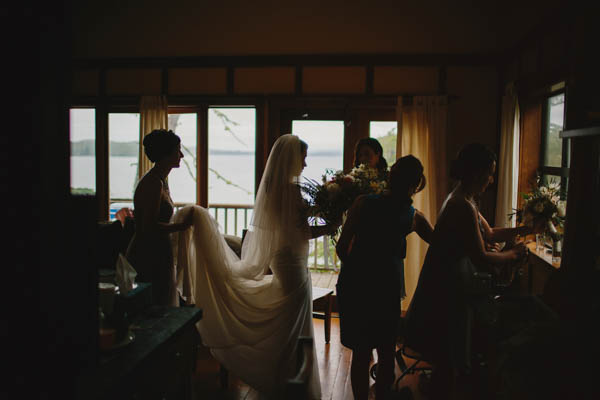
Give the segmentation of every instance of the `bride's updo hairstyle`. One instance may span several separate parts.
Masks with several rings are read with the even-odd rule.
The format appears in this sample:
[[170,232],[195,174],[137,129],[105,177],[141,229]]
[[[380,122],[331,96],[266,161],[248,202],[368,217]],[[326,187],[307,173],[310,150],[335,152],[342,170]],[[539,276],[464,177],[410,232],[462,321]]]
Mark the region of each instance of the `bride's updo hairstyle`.
[[144,150],[146,155],[151,162],[155,163],[161,160],[173,152],[177,146],[181,141],[180,137],[170,130],[160,129],[155,129],[144,137],[143,142]]
[[495,153],[486,146],[480,143],[472,143],[465,146],[460,150],[456,159],[451,161],[450,170],[450,177],[458,181],[469,183],[489,170],[494,162],[497,161]]
[[426,179],[423,173],[424,169],[421,162],[415,157],[411,155],[407,155],[398,159],[391,167],[388,178],[388,183],[391,195],[399,199],[404,202],[412,203],[411,195],[414,193],[408,193],[411,188],[415,188],[414,194],[415,193],[420,192],[426,186]]

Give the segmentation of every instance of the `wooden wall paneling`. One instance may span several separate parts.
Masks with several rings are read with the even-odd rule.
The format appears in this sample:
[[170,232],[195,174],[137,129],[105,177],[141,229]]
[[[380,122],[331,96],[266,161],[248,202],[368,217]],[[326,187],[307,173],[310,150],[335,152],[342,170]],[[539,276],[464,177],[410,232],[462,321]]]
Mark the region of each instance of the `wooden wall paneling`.
[[[459,150],[468,143],[477,142],[481,143],[496,151],[499,147],[497,140],[498,103],[499,99],[498,86],[499,77],[496,67],[480,66],[465,67],[447,66],[447,91],[458,97],[448,104],[447,155],[447,163],[456,158]],[[480,209],[485,218],[489,221],[494,221],[496,196],[496,186],[492,185],[481,197],[480,204]],[[448,171],[449,163],[445,169]],[[452,189],[449,184],[448,189]]]
[[262,95],[269,94],[294,94],[295,90],[296,71],[294,67],[241,67],[235,68],[234,91],[237,94],[258,94]]
[[366,90],[366,67],[362,66],[326,66],[324,67],[304,67],[302,73],[302,91],[306,94],[365,94]]
[[373,65],[367,65],[366,68],[366,78],[365,76],[366,82],[366,87],[365,94],[370,95],[374,94],[374,69]]
[[374,70],[373,91],[376,94],[434,94],[438,93],[439,66],[375,66]]
[[162,90],[162,68],[121,68],[117,69],[108,69],[106,77],[106,95],[131,95],[135,96],[144,95],[160,95]]
[[195,68],[191,67],[189,68],[169,68],[169,95],[222,95],[227,93],[227,69],[222,67],[220,68]]
[[234,83],[235,77],[235,72],[234,67],[230,65],[230,66],[227,67],[227,92],[226,90],[227,95],[232,96],[234,95],[235,91],[235,81]]
[[[542,115],[542,106],[541,102],[535,101],[536,102],[527,103],[522,106],[521,121],[521,137],[519,155],[520,153],[518,187],[518,193],[526,193],[531,191],[531,184],[535,178],[540,162],[541,131]],[[517,207],[521,208],[523,204],[523,200],[519,194],[518,198]]]
[[161,95],[168,95],[169,81],[169,73],[168,68],[164,67],[162,68],[161,69]]
[[99,96],[99,77],[100,71],[96,68],[92,69],[75,69],[72,75],[71,90],[70,92],[72,96]]

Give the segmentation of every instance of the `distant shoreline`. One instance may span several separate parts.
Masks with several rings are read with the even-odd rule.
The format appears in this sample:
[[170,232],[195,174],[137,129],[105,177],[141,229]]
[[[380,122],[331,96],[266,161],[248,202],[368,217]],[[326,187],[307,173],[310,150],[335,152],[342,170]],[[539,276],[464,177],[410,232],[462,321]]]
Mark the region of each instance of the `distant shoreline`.
[[[138,142],[110,142],[109,146],[110,152],[110,156],[115,157],[138,157]],[[95,140],[83,140],[79,141],[71,142],[71,156],[95,156]],[[237,151],[214,149],[209,151],[209,155],[229,155],[233,156],[254,155],[255,153],[251,151]],[[314,151],[309,151],[309,156],[337,156],[342,155],[341,151],[316,150]],[[189,150],[195,154],[196,148],[190,148]]]

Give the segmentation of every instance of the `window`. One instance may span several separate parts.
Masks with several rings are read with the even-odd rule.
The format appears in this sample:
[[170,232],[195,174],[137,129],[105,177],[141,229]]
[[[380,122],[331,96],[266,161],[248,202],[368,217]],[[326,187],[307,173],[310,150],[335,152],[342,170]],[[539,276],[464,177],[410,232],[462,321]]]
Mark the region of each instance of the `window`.
[[[343,170],[344,121],[302,120],[292,120],[292,133],[308,144],[308,149],[306,161],[307,165],[303,172],[302,177],[320,182],[324,173],[328,169],[335,170]],[[309,246],[309,262],[313,268],[338,269],[340,265],[335,252],[335,247],[330,245],[329,236],[323,236],[321,240],[311,240]]]
[[210,107],[208,111],[208,201],[209,207],[226,234],[240,235],[241,230],[246,227],[251,218],[251,210],[254,203],[255,191],[255,173],[256,111],[254,107]]
[[369,134],[371,138],[377,139],[382,146],[383,150],[383,156],[389,167],[396,161],[397,124],[397,121],[370,121],[369,126]]
[[96,141],[95,134],[95,108],[72,108],[70,111],[70,145],[71,149],[70,160],[70,181],[71,193],[76,194],[95,194],[96,190],[96,164],[95,145]]
[[[566,199],[567,188],[568,172],[570,162],[569,157],[569,143],[568,139],[560,139],[559,134],[564,128],[565,102],[565,96],[564,89],[551,93],[546,98],[543,105],[542,135],[541,146],[541,162],[540,171],[543,183],[546,184],[553,182],[561,184],[561,200]],[[560,86],[564,88],[564,84]]]
[[110,219],[114,219],[114,213],[123,207],[128,207],[133,208],[133,196],[137,182],[139,151],[140,119],[140,113],[109,113],[108,117],[109,155],[109,187],[110,209]]
[[308,144],[308,149],[306,161],[307,165],[303,172],[302,177],[310,179],[320,181],[326,169],[339,170],[343,170],[344,121],[339,121],[292,120],[292,133]]
[[182,204],[196,204],[197,192],[197,113],[174,113],[168,115],[168,128],[177,134],[181,139],[181,150],[184,156],[180,163],[180,168],[176,168],[172,169],[169,175],[169,188],[172,199],[176,206]]

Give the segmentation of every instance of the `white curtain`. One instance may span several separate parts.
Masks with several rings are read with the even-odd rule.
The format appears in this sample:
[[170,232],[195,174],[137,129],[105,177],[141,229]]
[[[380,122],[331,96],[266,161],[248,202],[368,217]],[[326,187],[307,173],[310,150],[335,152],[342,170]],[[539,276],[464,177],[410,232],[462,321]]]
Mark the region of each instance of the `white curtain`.
[[145,154],[143,146],[143,139],[147,134],[156,129],[168,129],[168,106],[166,96],[142,96],[140,102],[140,134],[139,153],[138,176],[138,181],[152,166],[152,164]]
[[[414,96],[411,105],[404,105],[402,96],[398,98],[397,111],[398,129],[397,150],[396,154],[400,156],[411,154],[419,159],[423,165],[427,183],[424,189],[414,196],[413,206],[424,214],[431,224],[435,225],[438,213],[447,193],[446,154],[447,114],[448,96]],[[407,309],[413,295],[428,247],[415,233],[407,236],[407,255],[405,261],[405,274],[406,296],[402,303],[402,309]]]
[[509,227],[515,225],[515,219],[509,220],[508,215],[513,212],[517,205],[519,162],[520,118],[518,99],[514,85],[510,84],[506,88],[502,103],[500,151],[497,168],[498,172],[498,185],[495,220],[495,226],[500,227]]

